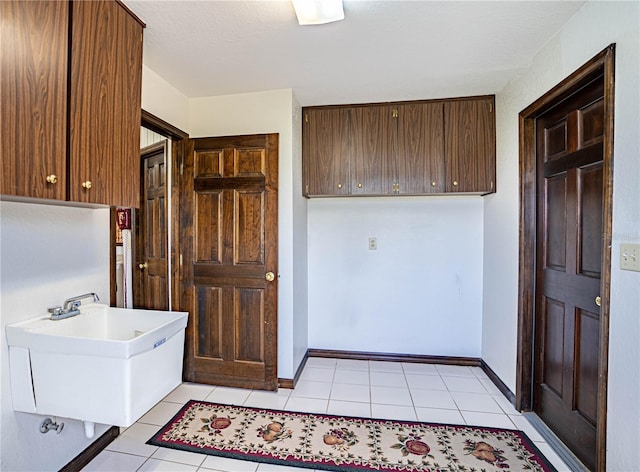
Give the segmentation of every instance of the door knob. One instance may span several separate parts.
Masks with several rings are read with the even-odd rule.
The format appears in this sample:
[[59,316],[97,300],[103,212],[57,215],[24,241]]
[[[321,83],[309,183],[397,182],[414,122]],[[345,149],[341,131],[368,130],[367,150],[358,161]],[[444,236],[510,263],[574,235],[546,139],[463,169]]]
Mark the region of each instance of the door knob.
[[82,182],[81,186],[86,189],[91,189],[92,187],[92,182],[90,181],[84,181],[86,182]]
[[148,264],[146,261],[145,263],[141,263],[139,264],[139,268],[140,270],[144,270],[148,268]]
[[275,274],[272,272],[267,272],[265,275],[265,279],[267,282],[271,282],[275,280]]
[[56,175],[55,174],[51,174],[51,175],[46,176],[46,182],[52,184],[56,184],[58,180]]
[[595,303],[599,308],[601,305],[601,297],[599,296],[598,295],[595,299]]

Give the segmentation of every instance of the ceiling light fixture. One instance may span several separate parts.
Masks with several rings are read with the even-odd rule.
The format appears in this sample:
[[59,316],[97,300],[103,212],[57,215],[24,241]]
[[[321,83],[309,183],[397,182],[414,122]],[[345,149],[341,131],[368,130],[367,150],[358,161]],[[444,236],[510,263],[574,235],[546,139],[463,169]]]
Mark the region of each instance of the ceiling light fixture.
[[292,0],[297,17],[300,25],[312,25],[323,24],[344,19],[344,13],[342,0]]

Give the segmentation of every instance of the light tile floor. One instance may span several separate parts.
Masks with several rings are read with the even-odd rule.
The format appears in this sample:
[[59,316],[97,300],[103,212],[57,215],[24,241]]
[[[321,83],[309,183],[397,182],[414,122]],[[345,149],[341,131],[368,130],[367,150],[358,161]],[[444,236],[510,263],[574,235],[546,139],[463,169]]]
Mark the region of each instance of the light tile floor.
[[295,390],[281,389],[276,392],[255,391],[186,383],[179,386],[132,426],[126,430],[91,462],[83,471],[127,472],[142,471],[182,472],[196,471],[251,472],[310,470],[229,459],[147,445],[145,443],[160,427],[167,423],[186,401],[193,399],[265,408],[344,415],[519,429],[525,432],[541,451],[560,472],[570,470],[524,417],[517,412],[480,368],[474,367],[318,358],[309,358]]

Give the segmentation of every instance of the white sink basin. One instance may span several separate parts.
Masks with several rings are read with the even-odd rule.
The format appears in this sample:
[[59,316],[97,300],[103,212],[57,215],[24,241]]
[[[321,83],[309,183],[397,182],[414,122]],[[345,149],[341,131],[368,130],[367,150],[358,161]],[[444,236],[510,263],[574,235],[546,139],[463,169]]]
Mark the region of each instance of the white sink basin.
[[182,381],[184,335],[188,313],[114,308],[99,304],[81,305],[79,316],[54,321],[45,316],[6,326],[9,354],[12,397],[14,410],[76,419],[91,423],[95,422],[126,427],[131,425]]

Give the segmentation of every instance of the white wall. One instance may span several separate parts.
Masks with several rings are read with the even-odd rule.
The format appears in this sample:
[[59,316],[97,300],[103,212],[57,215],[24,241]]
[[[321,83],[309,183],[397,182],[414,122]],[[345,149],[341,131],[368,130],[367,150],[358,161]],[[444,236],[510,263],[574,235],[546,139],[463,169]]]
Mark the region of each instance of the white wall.
[[[415,354],[480,357],[482,302],[482,239],[483,203],[481,197],[450,196],[446,197],[403,197],[311,199],[308,204],[309,246],[309,344],[311,348]],[[368,250],[368,237],[377,237],[378,250]]]
[[[4,332],[5,325],[45,314],[48,306],[61,304],[66,298],[88,292],[97,292],[103,301],[109,302],[109,211],[105,209],[86,209],[27,203],[0,202],[0,319],[2,327],[0,339],[1,393],[1,446],[0,471],[33,471],[58,470],[84,450],[93,441],[85,438],[82,422],[62,418],[65,426],[61,434],[39,432],[39,426],[45,416],[14,412],[12,408],[8,366],[8,349]],[[107,430],[105,425],[96,425],[96,439]]]
[[[300,155],[294,155],[294,145],[298,154],[302,135],[299,123],[299,107],[290,89],[272,91],[189,99],[189,126],[191,137],[219,136],[249,134],[279,133],[278,234],[279,243],[278,248],[278,377],[292,379],[299,362],[299,351],[306,348],[305,339],[296,339],[296,355],[294,355],[294,331],[300,332],[295,328],[306,325],[306,273],[298,265],[294,263],[294,257],[306,253],[305,203],[301,194],[300,186],[301,178]],[[294,124],[293,117],[297,112],[298,117]]]
[[142,109],[160,118],[183,131],[188,132],[189,116],[188,100],[187,97],[166,81],[147,66],[143,65],[142,78]]
[[537,55],[528,70],[518,79],[511,82],[496,97],[497,123],[498,194],[485,197],[484,246],[484,293],[482,357],[511,389],[515,390],[517,319],[518,203],[518,113],[610,44],[616,42],[613,223],[612,270],[611,279],[607,446],[607,469],[613,471],[637,470],[640,463],[640,345],[640,273],[619,270],[619,251],[621,242],[640,242],[640,144],[639,140],[640,106],[640,50],[640,4],[636,2],[587,2]]

